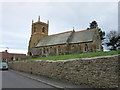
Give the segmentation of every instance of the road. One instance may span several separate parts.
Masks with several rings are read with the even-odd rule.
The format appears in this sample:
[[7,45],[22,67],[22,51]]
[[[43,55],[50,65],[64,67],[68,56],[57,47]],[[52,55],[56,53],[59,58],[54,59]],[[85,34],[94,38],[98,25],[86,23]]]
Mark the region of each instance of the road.
[[[23,76],[11,71],[2,71],[2,88],[55,88],[51,86],[37,81],[30,79],[24,76]],[[57,90],[59,89],[54,89]]]

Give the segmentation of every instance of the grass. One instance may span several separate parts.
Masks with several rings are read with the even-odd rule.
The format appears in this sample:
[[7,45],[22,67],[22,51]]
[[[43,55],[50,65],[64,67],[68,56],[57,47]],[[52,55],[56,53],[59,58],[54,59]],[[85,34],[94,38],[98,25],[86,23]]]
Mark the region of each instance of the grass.
[[88,58],[100,56],[114,55],[120,54],[120,51],[107,51],[103,52],[97,52],[85,53],[79,54],[65,55],[55,56],[45,57],[35,58],[23,60],[19,60],[21,61],[25,61],[38,60],[64,60],[78,58]]

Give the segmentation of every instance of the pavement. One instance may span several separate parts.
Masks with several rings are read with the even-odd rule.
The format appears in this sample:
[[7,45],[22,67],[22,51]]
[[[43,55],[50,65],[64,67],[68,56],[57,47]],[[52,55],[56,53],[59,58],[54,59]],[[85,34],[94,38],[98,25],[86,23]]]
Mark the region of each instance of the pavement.
[[62,89],[65,88],[63,89],[67,88],[65,89],[70,88],[87,88],[87,86],[83,86],[71,84],[72,83],[62,82],[58,80],[53,79],[46,77],[38,75],[28,73],[15,71],[14,70],[10,70],[10,71],[18,74],[31,79],[34,80],[35,80],[42,83],[49,85],[53,87],[57,88],[61,89],[60,88]]

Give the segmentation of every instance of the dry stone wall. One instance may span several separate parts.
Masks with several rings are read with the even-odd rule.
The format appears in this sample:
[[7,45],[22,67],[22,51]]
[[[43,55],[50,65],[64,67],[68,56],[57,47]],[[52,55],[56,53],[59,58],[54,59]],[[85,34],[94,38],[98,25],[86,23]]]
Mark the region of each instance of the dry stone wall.
[[120,57],[120,55],[114,55],[112,56],[97,57],[91,58],[83,58],[67,60],[53,61],[45,60],[31,61],[17,62],[13,62],[9,63],[10,68],[19,71],[28,72],[34,74],[46,76],[51,78],[58,79],[60,80],[69,82],[75,84],[82,85],[86,85],[93,88],[113,88],[118,87],[118,79],[119,79],[118,75],[118,71],[120,71],[118,63],[118,57]]

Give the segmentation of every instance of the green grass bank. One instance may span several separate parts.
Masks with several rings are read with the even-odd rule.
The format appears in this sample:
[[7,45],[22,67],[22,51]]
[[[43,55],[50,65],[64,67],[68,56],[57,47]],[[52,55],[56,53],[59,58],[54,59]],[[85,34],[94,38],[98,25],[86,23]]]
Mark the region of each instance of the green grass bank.
[[115,55],[120,54],[120,51],[105,51],[103,52],[97,52],[85,53],[79,54],[65,55],[54,56],[44,57],[34,58],[23,60],[19,60],[21,61],[25,61],[38,60],[64,60],[78,58],[88,58],[95,57],[102,56]]

